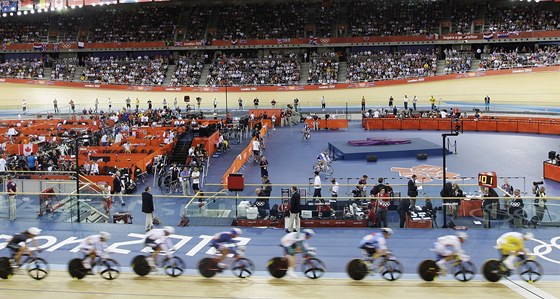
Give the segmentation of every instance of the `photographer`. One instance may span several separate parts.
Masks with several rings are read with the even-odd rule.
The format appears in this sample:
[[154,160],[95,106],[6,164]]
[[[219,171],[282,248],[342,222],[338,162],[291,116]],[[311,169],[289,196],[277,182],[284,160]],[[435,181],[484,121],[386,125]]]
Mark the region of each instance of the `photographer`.
[[544,211],[547,209],[546,204],[547,200],[546,199],[545,187],[543,186],[538,186],[544,183],[541,181],[539,182],[533,182],[533,192],[535,195],[534,204],[536,212],[536,215],[539,225],[541,221],[542,222],[544,215]]

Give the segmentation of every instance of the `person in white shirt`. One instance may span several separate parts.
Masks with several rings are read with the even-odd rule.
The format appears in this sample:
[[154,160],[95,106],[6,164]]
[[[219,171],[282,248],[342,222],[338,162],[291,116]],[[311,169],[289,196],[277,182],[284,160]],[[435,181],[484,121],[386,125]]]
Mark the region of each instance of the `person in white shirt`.
[[122,133],[120,131],[116,134],[114,143],[118,145],[120,145],[122,141],[123,137]]
[[99,173],[99,165],[94,161],[92,161],[90,170],[90,174],[93,175],[98,175]]
[[110,239],[111,236],[110,233],[102,231],[98,234],[88,236],[81,242],[79,247],[84,256],[82,263],[83,267],[87,270],[88,275],[94,274],[91,272],[92,264],[97,256],[105,259],[109,258],[108,254],[106,250],[108,246],[106,242]]
[[260,158],[260,143],[258,139],[256,137],[252,142],[252,147],[254,159],[255,164],[256,163],[258,163]]
[[5,161],[4,156],[0,156],[0,176],[2,173],[3,175],[6,170],[6,159]]
[[338,197],[339,188],[339,184],[334,177],[333,179],[332,177],[331,181],[332,187],[330,189],[331,193],[331,197]]
[[199,185],[200,181],[200,173],[198,167],[194,167],[192,172],[191,173],[192,183],[192,187],[195,193],[196,194],[200,189]]
[[103,146],[107,146],[108,144],[108,137],[106,133],[105,132],[102,136],[100,142],[101,140],[101,145]]
[[321,183],[321,179],[318,171],[315,171],[314,174],[314,184],[313,182],[314,191],[313,198],[317,197],[321,198],[322,197],[321,192],[322,185]]
[[464,259],[469,258],[463,254],[462,243],[468,238],[468,234],[464,232],[458,232],[457,235],[448,235],[440,237],[437,240],[434,244],[434,251],[437,256],[437,260],[436,265],[440,268],[441,274],[445,274],[447,272],[447,268],[446,264],[453,259],[458,257]]
[[146,258],[149,266],[154,270],[155,270],[159,253],[163,251],[167,256],[169,258],[173,257],[172,252],[173,244],[169,238],[169,236],[175,232],[175,229],[171,226],[166,226],[162,229],[152,229],[146,233],[145,246],[151,247],[154,251],[150,257]]

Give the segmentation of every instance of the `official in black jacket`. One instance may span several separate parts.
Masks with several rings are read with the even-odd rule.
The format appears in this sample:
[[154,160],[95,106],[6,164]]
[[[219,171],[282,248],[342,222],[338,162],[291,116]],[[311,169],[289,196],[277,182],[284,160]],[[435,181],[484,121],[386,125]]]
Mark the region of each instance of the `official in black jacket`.
[[147,232],[153,228],[153,215],[154,211],[153,196],[151,193],[151,187],[147,186],[142,194],[142,212],[146,214],[146,217],[145,228]]

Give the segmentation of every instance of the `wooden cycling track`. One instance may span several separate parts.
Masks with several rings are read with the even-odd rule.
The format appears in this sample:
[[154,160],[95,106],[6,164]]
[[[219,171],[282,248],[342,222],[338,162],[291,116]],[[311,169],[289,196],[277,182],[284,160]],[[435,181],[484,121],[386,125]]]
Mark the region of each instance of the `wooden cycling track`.
[[531,285],[525,283],[521,284],[533,292],[535,287],[540,290],[534,294],[530,292],[517,293],[500,282],[492,283],[474,280],[466,283],[452,280],[425,282],[414,279],[403,279],[393,282],[385,281],[377,277],[356,281],[346,278],[335,279],[325,278],[314,280],[304,278],[276,279],[269,277],[252,277],[245,279],[239,279],[224,275],[208,279],[200,276],[190,275],[174,278],[163,276],[139,277],[132,274],[124,274],[114,281],[106,281],[97,276],[86,277],[82,280],[73,280],[66,272],[54,271],[43,281],[35,281],[23,274],[0,282],[1,298],[26,299],[35,297],[64,299],[69,298],[91,299],[100,298],[122,299],[127,298],[143,299],[148,298],[339,298],[406,298],[540,298],[553,298],[560,297],[560,286],[554,282],[538,282]]
[[[189,275],[173,279],[163,276],[141,278],[130,274],[124,274],[116,281],[105,281],[98,277],[88,277],[81,281],[72,280],[65,271],[53,271],[44,281],[34,281],[25,275],[18,275],[9,280],[0,281],[0,298],[32,298],[37,296],[60,299],[67,298],[133,298],[137,299],[158,297],[179,298],[367,298],[375,296],[398,298],[440,298],[444,297],[461,298],[551,298],[560,297],[560,286],[549,279],[532,285],[521,283],[523,289],[510,284],[484,282],[479,279],[464,283],[449,279],[428,283],[412,277],[389,283],[377,277],[356,282],[348,278],[296,279],[274,279],[264,275],[243,280],[236,279],[223,275],[209,280],[196,275]],[[368,106],[385,106],[390,95],[394,96],[397,105],[402,106],[402,97],[406,94],[411,98],[415,95],[419,97],[419,106],[429,106],[427,99],[432,95],[444,101],[460,101],[478,103],[482,106],[484,96],[490,95],[493,103],[525,105],[558,106],[560,72],[529,73],[433,82],[349,90],[299,91],[275,93],[268,92],[256,93],[249,92],[228,94],[230,109],[237,106],[236,98],[242,97],[247,105],[252,98],[259,97],[262,105],[268,106],[271,99],[275,99],[280,105],[292,102],[293,98],[298,97],[303,107],[320,106],[321,95],[327,98],[327,106],[358,106],[362,95],[366,97]],[[0,84],[0,110],[21,111],[21,99],[26,99],[29,111],[52,111],[52,99],[57,98],[62,109],[73,98],[79,110],[92,107],[96,97],[100,99],[100,109],[107,110],[107,97],[112,99],[114,108],[124,106],[124,98],[141,99],[141,107],[145,108],[147,99],[152,99],[155,107],[160,107],[163,97],[171,104],[174,96],[181,100],[185,93],[169,93],[66,88],[59,88],[20,84]],[[225,94],[190,93],[191,99],[198,96],[203,97],[202,108],[210,108],[213,96],[218,99],[220,109],[225,108]],[[525,288],[534,291],[528,293]]]
[[[506,104],[552,106],[560,106],[560,89],[557,84],[560,80],[560,72],[550,72],[513,74],[457,79],[431,82],[352,89],[276,92],[231,92],[227,93],[229,109],[237,109],[237,98],[242,97],[246,107],[252,107],[252,98],[259,97],[261,106],[270,107],[270,101],[275,98],[279,107],[283,107],[297,97],[302,107],[318,107],[322,96],[326,97],[327,107],[344,107],[347,102],[349,106],[359,106],[361,98],[365,96],[368,106],[386,106],[388,97],[393,96],[397,106],[402,107],[402,98],[407,94],[410,100],[415,94],[419,98],[418,106],[429,106],[428,98],[432,95],[443,102],[459,101],[476,103],[482,107],[485,95],[490,95],[493,104]],[[147,108],[147,100],[151,99],[155,107],[162,107],[162,102],[165,97],[171,107],[174,98],[178,98],[180,107],[184,106],[181,100],[186,95],[190,95],[191,99],[199,96],[203,98],[202,108],[210,108],[214,97],[218,99],[218,109],[224,109],[226,94],[222,92],[210,93],[194,92],[190,93],[180,92],[147,92],[127,90],[114,90],[87,88],[65,88],[23,84],[1,83],[0,88],[0,110],[8,110],[21,111],[22,99],[26,99],[29,111],[52,112],[53,106],[52,101],[56,98],[62,113],[68,112],[68,102],[73,99],[78,111],[88,108],[93,108],[95,99],[99,97],[99,109],[108,110],[108,97],[112,100],[113,109],[124,107],[126,98],[130,97],[134,107],[136,98],[140,99],[140,108]]]

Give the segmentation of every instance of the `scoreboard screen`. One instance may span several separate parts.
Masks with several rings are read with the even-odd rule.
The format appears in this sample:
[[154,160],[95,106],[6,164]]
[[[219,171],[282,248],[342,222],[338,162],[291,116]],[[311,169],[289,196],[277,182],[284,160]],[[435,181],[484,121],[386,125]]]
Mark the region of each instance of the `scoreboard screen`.
[[479,186],[489,187],[492,188],[496,188],[497,186],[497,176],[495,172],[482,172],[478,174],[478,182]]
[[16,12],[18,11],[18,7],[19,1],[17,0],[3,0],[0,2],[0,6],[1,10],[3,13]]

